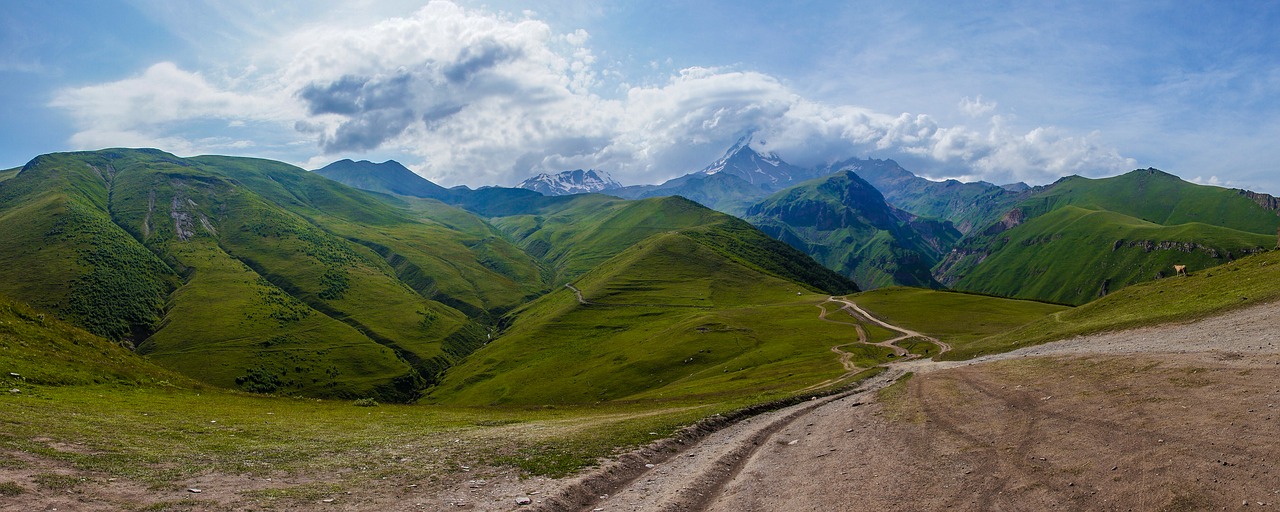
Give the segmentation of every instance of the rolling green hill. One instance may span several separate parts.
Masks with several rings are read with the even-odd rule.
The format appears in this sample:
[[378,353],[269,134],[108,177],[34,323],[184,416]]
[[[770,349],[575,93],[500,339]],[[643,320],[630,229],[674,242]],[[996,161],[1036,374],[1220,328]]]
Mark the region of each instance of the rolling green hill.
[[877,190],[854,173],[846,171],[810,181],[782,191],[749,208],[745,218],[763,231],[800,249],[828,267],[869,289],[897,285],[937,288],[942,286],[931,276],[930,270],[961,235],[948,224],[920,218],[889,206]]
[[[976,340],[948,355],[947,359],[966,359],[985,354],[1003,352],[1026,346],[1100,332],[1128,329],[1170,322],[1188,322],[1240,308],[1272,302],[1280,297],[1280,251],[1275,250],[1249,256],[1209,269],[1191,272],[1187,277],[1171,277],[1134,285],[1078,307],[1061,311],[1046,318]],[[1172,350],[1179,340],[1170,340]]]
[[1280,224],[1280,217],[1273,211],[1266,210],[1240,191],[1192,184],[1173,175],[1149,168],[1109,178],[1091,179],[1075,176],[1062,179],[1051,187],[1016,205],[1027,219],[1069,205],[1087,209],[1111,211],[1165,226],[1191,223],[1200,223],[1254,233],[1275,235]]
[[1280,217],[1238,191],[1191,184],[1159,171],[1146,169],[1107,179],[1066,178],[1019,203],[1000,221],[966,238],[933,270],[941,281],[958,289],[1079,305],[1130,285],[1170,275],[1174,264],[1186,264],[1192,271],[1219,265],[1240,257],[1275,247]]
[[693,237],[727,257],[750,268],[805,284],[813,289],[844,293],[855,288],[849,281],[818,265],[802,253],[765,235],[741,220],[712,210],[681,197],[665,197],[631,201],[599,195],[561,196],[530,213],[491,219],[493,224],[507,233],[530,254],[544,261],[550,273],[548,280],[559,286],[574,279],[639,242],[655,234],[677,231]]
[[[588,303],[581,304],[569,288],[554,292],[515,312],[511,328],[449,372],[427,400],[447,404],[564,404],[627,400],[647,400],[784,395],[843,372],[828,348],[854,336],[850,327],[818,320],[815,305],[825,297],[795,282],[741,265],[701,239],[683,232],[662,232],[651,235],[599,265],[574,282]],[[886,360],[879,347],[869,357]]]
[[[106,150],[40,156],[0,187],[0,264],[0,291],[53,312],[106,337],[133,343],[153,360],[211,384],[254,391],[407,400],[482,342],[486,331],[464,313],[431,298],[445,298],[479,316],[503,312],[544,291],[535,262],[478,219],[440,205],[399,205],[278,162],[230,157],[179,158],[154,150]],[[427,220],[435,213],[466,232]]]
[[4,181],[9,179],[17,175],[21,171],[21,167],[16,168],[0,171],[0,181]]

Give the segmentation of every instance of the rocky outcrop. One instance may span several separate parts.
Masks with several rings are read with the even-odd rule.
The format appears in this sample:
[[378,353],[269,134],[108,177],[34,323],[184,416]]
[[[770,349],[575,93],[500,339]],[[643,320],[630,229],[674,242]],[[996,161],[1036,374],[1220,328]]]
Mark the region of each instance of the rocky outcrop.
[[1221,259],[1232,260],[1249,255],[1267,251],[1265,247],[1247,248],[1240,248],[1233,251],[1227,251],[1193,242],[1138,240],[1116,240],[1112,248],[1113,252],[1122,248],[1139,248],[1148,253],[1155,251],[1176,251],[1185,253],[1202,252],[1214,259]]
[[1268,194],[1254,192],[1247,190],[1237,190],[1238,193],[1255,202],[1265,209],[1274,212],[1280,216],[1280,198],[1275,197]]

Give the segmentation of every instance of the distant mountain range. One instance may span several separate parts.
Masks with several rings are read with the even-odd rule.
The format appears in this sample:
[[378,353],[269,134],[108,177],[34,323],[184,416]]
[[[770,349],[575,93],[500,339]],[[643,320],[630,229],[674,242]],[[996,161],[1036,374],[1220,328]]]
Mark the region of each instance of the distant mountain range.
[[[1202,269],[1243,255],[1275,247],[1280,201],[1270,195],[1191,184],[1159,171],[1143,170],[1100,181],[1071,176],[1049,186],[1031,187],[1021,183],[998,185],[982,182],[934,181],[919,177],[892,160],[850,159],[807,169],[792,165],[774,153],[760,154],[746,138],[730,148],[723,157],[700,170],[662,183],[607,189],[609,195],[634,199],[677,195],[742,218],[868,289],[886,286],[948,288],[1077,305],[1127,285],[1167,275],[1175,262]],[[505,215],[503,204],[523,204],[533,197],[516,197],[509,189],[486,188],[474,191],[453,189],[448,196],[431,196],[483,215]],[[1186,216],[1151,216],[1143,212],[1165,208],[1189,212]],[[1144,221],[1151,225],[1134,232],[1131,228]],[[1143,255],[1130,254],[1137,247]]]

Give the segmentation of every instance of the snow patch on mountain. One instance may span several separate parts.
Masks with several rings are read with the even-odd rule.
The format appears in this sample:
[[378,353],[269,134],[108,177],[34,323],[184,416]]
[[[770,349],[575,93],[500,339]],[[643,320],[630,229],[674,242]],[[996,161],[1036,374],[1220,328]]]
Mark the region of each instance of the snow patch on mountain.
[[614,179],[607,171],[585,170],[578,169],[554,174],[546,173],[541,173],[525,180],[519,184],[518,188],[533,190],[548,196],[564,195],[599,192],[622,188],[621,184]]
[[752,148],[752,141],[750,137],[743,137],[728,150],[723,157],[700,171],[701,174],[710,175],[721,173],[732,174],[766,190],[777,190],[814,177],[811,171],[790,164],[784,161],[774,152],[761,153]]

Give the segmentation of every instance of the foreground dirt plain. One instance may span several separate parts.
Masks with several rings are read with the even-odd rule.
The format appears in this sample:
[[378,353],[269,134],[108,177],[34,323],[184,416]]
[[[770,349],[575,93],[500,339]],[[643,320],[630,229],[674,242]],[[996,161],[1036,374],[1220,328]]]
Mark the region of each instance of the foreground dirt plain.
[[[955,510],[1248,510],[1280,507],[1280,409],[1280,340],[1273,323],[1280,313],[1280,304],[1266,304],[1201,321],[1077,338],[965,362],[906,361],[849,393],[812,400],[632,453],[578,477],[562,480],[522,479],[511,471],[479,468],[421,485],[392,481],[321,501],[265,504],[242,498],[240,490],[271,484],[215,474],[190,483],[205,490],[198,501],[169,505],[178,510],[590,510],[611,511],[693,510],[740,511]],[[123,482],[101,482],[71,495],[30,494],[0,499],[0,510],[113,510],[93,503],[156,503],[149,490]],[[31,461],[35,468],[58,471],[49,461]],[[0,467],[0,480],[21,477]]]
[[[868,383],[869,390],[759,416],[707,437],[693,448],[653,468],[606,497],[578,504],[582,510],[840,511],[849,510],[1233,510],[1280,506],[1280,473],[1274,470],[1280,457],[1280,339],[1272,326],[1280,307],[1270,303],[1203,321],[1077,338],[968,362],[905,361],[893,373],[911,370],[915,375],[882,395],[874,391],[882,382]],[[813,407],[809,412],[786,419],[801,407]],[[547,509],[566,508],[570,503],[549,503]],[[749,453],[730,453],[749,444]]]

